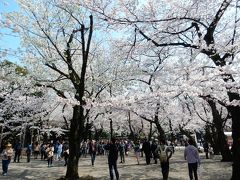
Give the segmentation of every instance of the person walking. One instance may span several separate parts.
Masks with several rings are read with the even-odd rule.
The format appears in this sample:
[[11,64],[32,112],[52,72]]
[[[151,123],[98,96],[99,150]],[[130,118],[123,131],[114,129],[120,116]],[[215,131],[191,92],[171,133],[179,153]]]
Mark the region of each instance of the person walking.
[[142,146],[145,156],[146,160],[146,164],[149,165],[151,160],[151,146],[149,141],[145,138],[143,144],[143,148]]
[[134,148],[133,146],[134,150],[135,156],[137,160],[137,163],[139,166],[140,162],[139,164],[140,150],[140,142],[138,141],[137,140],[134,144]]
[[206,159],[209,159],[209,155],[208,157],[209,153],[209,145],[207,141],[205,141],[203,145],[204,150],[206,157]]
[[67,166],[68,162],[69,154],[69,146],[68,142],[64,142],[63,144],[63,148],[61,149],[63,149],[63,153],[64,161],[64,163],[65,161],[64,166]]
[[128,155],[130,148],[130,142],[126,141],[125,141],[124,145],[125,143],[125,156],[129,156]]
[[40,147],[41,160],[45,160],[46,158],[46,144],[43,142]]
[[27,159],[28,164],[30,162],[30,158],[32,153],[32,147],[31,142],[27,147],[26,151]]
[[15,146],[14,148],[15,152],[14,161],[15,163],[17,160],[18,164],[20,162],[20,158],[22,149],[22,146],[20,141],[18,141]]
[[56,160],[60,160],[59,161],[61,160],[62,150],[63,147],[62,142],[59,142],[59,143],[57,147],[57,153]]
[[64,161],[64,163],[65,161],[64,166],[67,166],[68,162],[69,154],[69,149],[67,149],[63,152]]
[[142,158],[143,156],[143,141],[141,139],[140,144],[140,154]]
[[86,158],[87,156],[87,142],[85,141],[83,141],[82,146],[82,157]]
[[5,148],[2,153],[2,171],[3,169],[2,175],[5,176],[7,175],[8,171],[9,164],[10,164],[13,153],[12,145],[9,143],[7,144],[6,144]]
[[46,151],[47,155],[48,167],[52,166],[53,159],[54,153],[54,146],[51,144],[50,143],[47,147]]
[[37,159],[40,151],[40,146],[38,142],[35,142],[34,147],[34,159]]
[[189,139],[188,142],[189,145],[185,148],[184,155],[184,159],[187,160],[188,164],[189,176],[190,180],[193,180],[193,172],[194,174],[194,179],[197,180],[198,180],[197,170],[198,166],[199,164],[200,166],[200,159],[199,155],[198,150],[194,145],[195,144],[193,139]]
[[96,154],[97,149],[95,141],[91,140],[89,143],[89,153],[91,157],[91,161],[93,167],[94,166]]
[[124,140],[122,140],[119,145],[118,149],[120,154],[121,162],[119,163],[125,163],[125,145],[123,141]]
[[156,150],[158,146],[158,140],[156,139],[154,139],[151,145],[151,151],[154,159],[154,163],[157,164],[158,154],[157,152],[156,154]]
[[118,148],[116,142],[116,141],[113,137],[111,141],[109,145],[108,143],[105,148],[109,151],[108,157],[109,171],[110,175],[110,179],[113,180],[114,178],[113,174],[113,170],[114,168],[115,175],[117,180],[119,180],[119,173],[117,169],[117,165],[118,153]]
[[158,154],[161,166],[162,172],[163,180],[167,180],[168,179],[169,171],[169,160],[172,156],[172,152],[170,148],[166,146],[166,144],[164,140],[161,140],[159,145],[157,147],[154,154]]

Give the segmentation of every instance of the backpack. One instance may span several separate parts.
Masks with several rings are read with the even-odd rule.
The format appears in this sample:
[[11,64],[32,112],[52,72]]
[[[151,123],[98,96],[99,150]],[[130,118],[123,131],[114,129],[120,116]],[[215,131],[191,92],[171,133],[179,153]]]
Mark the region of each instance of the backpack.
[[160,162],[163,163],[168,161],[167,156],[166,147],[162,148],[160,145],[159,158]]
[[120,144],[119,147],[119,151],[122,152],[124,151],[124,145]]

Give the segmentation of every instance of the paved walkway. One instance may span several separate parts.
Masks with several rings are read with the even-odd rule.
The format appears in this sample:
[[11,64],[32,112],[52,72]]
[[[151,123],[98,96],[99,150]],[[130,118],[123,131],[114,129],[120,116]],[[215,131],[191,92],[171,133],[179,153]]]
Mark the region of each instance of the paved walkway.
[[[64,167],[62,161],[56,161],[53,163],[53,167],[47,167],[47,162],[39,160],[33,160],[32,159],[30,163],[26,163],[26,159],[22,158],[20,163],[11,163],[9,167],[9,172],[8,176],[0,176],[0,179],[13,180],[53,180],[65,175],[66,171],[66,167]],[[140,165],[138,165],[136,160],[132,153],[126,158],[126,164],[118,164],[119,171],[121,180],[153,180],[162,179],[160,164],[145,165],[145,159],[143,158],[140,159]],[[208,160],[204,159],[204,154],[201,154],[203,171],[199,179],[202,180],[229,180],[231,176],[231,163],[221,162],[220,163],[219,158],[209,159]],[[91,165],[89,157],[80,159],[79,166],[79,176],[85,176],[89,175],[94,177],[98,180],[105,180],[109,179],[108,165],[106,156],[97,156],[95,165],[93,168]],[[169,180],[188,180],[188,173],[187,164],[183,157],[183,151],[178,150],[180,151],[176,151],[170,161],[170,167]]]

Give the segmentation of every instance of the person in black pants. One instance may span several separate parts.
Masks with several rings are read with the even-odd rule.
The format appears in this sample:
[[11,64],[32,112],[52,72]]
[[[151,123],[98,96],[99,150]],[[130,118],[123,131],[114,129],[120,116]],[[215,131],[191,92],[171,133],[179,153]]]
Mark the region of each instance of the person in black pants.
[[151,156],[151,146],[149,141],[145,138],[144,140],[143,147],[142,146],[145,156],[146,160],[146,164],[149,165],[150,164]]
[[200,166],[200,159],[199,155],[198,150],[194,145],[195,143],[193,139],[189,139],[188,143],[189,145],[185,148],[184,155],[185,161],[186,159],[188,163],[189,177],[192,180],[193,180],[193,173],[194,175],[194,179],[197,180],[198,180],[197,170],[198,166],[199,164]]
[[158,146],[158,140],[156,139],[154,140],[153,141],[151,145],[151,152],[153,156],[154,160],[154,163],[157,164],[158,154],[157,155],[156,150]]
[[172,156],[172,152],[170,148],[166,146],[166,144],[165,140],[162,139],[161,138],[160,143],[157,147],[155,151],[156,155],[157,153],[160,161],[162,171],[163,179],[163,180],[167,180],[168,179],[169,171],[169,160]]
[[114,139],[112,139],[110,143],[111,144],[109,144],[104,148],[109,151],[108,160],[109,167],[110,179],[113,180],[113,169],[114,169],[116,177],[117,180],[119,180],[119,174],[117,168],[118,151],[118,147],[116,143],[116,140]]
[[30,159],[32,151],[32,145],[30,143],[27,147],[26,152],[27,158],[27,162],[30,162]]
[[17,162],[19,163],[20,162],[20,158],[21,154],[22,146],[20,141],[17,141],[19,142],[15,145],[14,149],[15,151],[14,162],[18,161]]
[[204,142],[203,146],[206,157],[206,159],[209,159],[209,155],[208,157],[209,151],[209,145],[207,141],[205,142]]

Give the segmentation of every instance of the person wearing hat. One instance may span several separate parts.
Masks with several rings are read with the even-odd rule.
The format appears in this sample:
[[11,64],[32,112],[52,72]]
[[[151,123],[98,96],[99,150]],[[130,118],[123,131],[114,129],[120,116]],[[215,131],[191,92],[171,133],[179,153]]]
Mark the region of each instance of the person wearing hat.
[[13,153],[12,145],[9,143],[7,144],[6,144],[5,148],[2,153],[2,164],[3,176],[6,176],[8,171],[8,167],[11,161],[11,160]]

